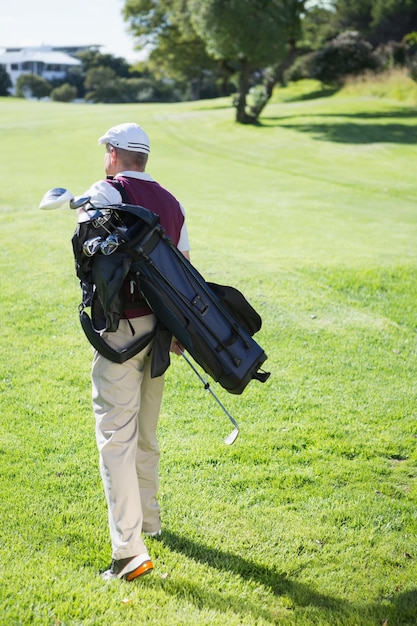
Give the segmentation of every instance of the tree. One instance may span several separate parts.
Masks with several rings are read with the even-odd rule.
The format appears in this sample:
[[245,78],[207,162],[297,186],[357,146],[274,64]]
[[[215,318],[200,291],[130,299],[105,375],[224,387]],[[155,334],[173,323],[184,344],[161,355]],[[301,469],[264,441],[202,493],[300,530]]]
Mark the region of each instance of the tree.
[[298,56],[299,52],[298,47],[298,41],[301,35],[301,20],[305,15],[304,11],[306,3],[299,0],[290,0],[285,3],[286,11],[285,27],[286,47],[286,52],[283,58],[266,68],[263,74],[263,89],[258,91],[258,94],[263,94],[258,99],[258,103],[249,107],[256,120],[272,96],[274,87],[278,83],[283,84],[286,71],[290,68]]
[[[115,86],[110,84],[112,80],[122,78],[129,78],[131,75],[131,67],[127,61],[121,57],[116,57],[110,54],[102,54],[96,49],[88,49],[77,53],[76,56],[81,62],[82,66],[70,68],[67,75],[66,82],[77,88],[77,95],[96,102],[118,102]],[[100,77],[104,81],[104,85],[100,85],[100,79],[94,76]]]
[[3,65],[0,65],[0,96],[8,96],[9,94],[9,89],[11,89],[13,85],[10,77]]
[[116,57],[110,54],[103,54],[93,48],[85,51],[78,52],[76,56],[82,63],[82,69],[85,74],[91,69],[101,67],[105,67],[110,69],[119,77],[123,77],[128,78],[130,75],[130,66],[124,58],[120,57]]
[[205,42],[198,36],[191,22],[191,16],[188,6],[188,0],[126,0],[123,12],[126,21],[130,22],[130,29],[142,46],[148,45],[151,50],[146,67],[159,79],[168,78],[186,86],[191,98],[198,99],[208,84],[212,85],[210,91],[214,91],[213,85],[218,81],[224,89],[231,71],[220,62],[212,58],[207,52]]
[[305,0],[221,0],[189,0],[192,23],[196,31],[203,40],[209,53],[215,58],[231,61],[238,64],[239,87],[236,102],[236,121],[243,123],[256,122],[259,114],[259,107],[249,115],[247,108],[247,96],[251,86],[250,80],[253,70],[271,65],[278,67],[278,61],[283,60],[288,54],[288,46],[294,47],[295,42],[294,34],[298,32],[301,12],[305,4]]
[[[230,73],[237,72],[239,89],[236,101],[236,120],[241,123],[256,122],[258,112],[249,113],[246,100],[251,84],[251,79],[254,72],[267,66],[272,66],[276,69],[285,58],[289,51],[293,54],[299,28],[301,13],[305,6],[306,0],[126,0],[124,11],[125,18],[130,24],[130,29],[143,45],[147,43],[158,49],[163,41],[177,60],[179,56],[174,46],[186,42],[201,46],[210,59],[215,60]],[[271,74],[276,79],[277,72]]]
[[49,96],[52,89],[52,85],[47,80],[40,76],[29,73],[27,74],[21,74],[17,80],[16,87],[16,95],[19,97],[33,97],[39,99]]
[[177,43],[163,38],[158,47],[151,51],[147,64],[149,71],[158,79],[162,80],[167,77],[179,84],[183,85],[184,91],[189,98],[197,100],[202,97],[207,84],[209,90],[216,95],[221,95],[221,89],[216,92],[215,85],[216,81],[220,81],[221,84],[226,83],[227,74],[223,71],[219,62],[214,60],[207,55],[203,42],[199,40],[192,40],[187,43],[184,39]]
[[114,70],[109,67],[99,66],[97,67],[92,67],[87,71],[85,80],[86,100],[94,102],[116,103],[120,101],[117,76]]
[[0,65],[0,96],[6,96],[10,95],[9,91],[13,86],[12,80],[9,75],[7,71],[3,66],[4,65]]
[[301,20],[301,32],[300,39],[297,44],[299,49],[306,52],[310,52],[321,48],[330,40],[336,36],[338,32],[335,26],[335,10],[327,5],[323,5],[316,3],[306,11]]
[[417,17],[417,0],[335,0],[336,22],[338,30],[356,30],[374,45],[391,41],[399,41],[408,33],[416,29]]
[[374,4],[372,11],[372,20],[371,24],[372,30],[372,34],[371,39],[373,43],[385,43],[389,41],[401,41],[405,35],[416,29],[417,19],[417,4],[416,0],[377,0]]
[[349,30],[356,31],[363,35],[364,37],[368,37],[372,18],[372,8],[375,3],[375,0],[336,0],[334,4],[336,13],[335,18],[335,22],[336,26],[340,32]]
[[69,68],[66,75],[65,81],[70,85],[76,89],[77,93],[77,97],[82,98],[85,96],[85,87],[84,83],[85,79],[85,73],[81,66],[75,66]]
[[99,67],[89,69],[86,76],[85,85],[87,91],[85,99],[94,102],[116,103],[149,102],[172,99],[172,89],[168,86],[159,82],[153,78],[133,78],[118,77],[110,67]]

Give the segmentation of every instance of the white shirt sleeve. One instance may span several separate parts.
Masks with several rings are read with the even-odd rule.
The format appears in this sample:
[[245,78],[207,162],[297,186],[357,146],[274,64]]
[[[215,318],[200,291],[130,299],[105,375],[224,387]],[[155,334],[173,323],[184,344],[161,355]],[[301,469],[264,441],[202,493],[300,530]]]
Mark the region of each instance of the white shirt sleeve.
[[[180,234],[180,238],[177,247],[181,252],[186,252],[190,250],[190,247],[186,222],[184,221]],[[180,203],[180,207],[185,219],[185,211],[182,205]]]
[[[100,209],[109,205],[118,204],[122,203],[122,198],[120,192],[112,185],[103,180],[101,180],[93,184],[83,195],[91,198],[91,203],[96,207]],[[78,211],[78,221],[79,223],[87,221],[94,215],[94,210],[86,211],[82,209]]]
[[179,241],[177,247],[181,252],[186,252],[190,250],[189,240],[187,230],[185,223],[184,222],[181,232]]

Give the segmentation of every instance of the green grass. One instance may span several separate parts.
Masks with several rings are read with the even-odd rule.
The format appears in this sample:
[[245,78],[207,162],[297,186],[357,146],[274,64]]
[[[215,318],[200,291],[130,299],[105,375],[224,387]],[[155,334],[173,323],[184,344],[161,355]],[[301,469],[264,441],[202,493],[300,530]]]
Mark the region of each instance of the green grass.
[[[297,99],[280,95],[265,110],[260,128],[236,126],[228,100],[167,105],[73,105],[0,99],[2,154],[0,206],[2,225],[0,436],[1,511],[0,625],[120,626],[138,624],[335,626],[414,625],[417,621],[416,282],[416,109],[397,99],[343,91],[335,96]],[[139,582],[106,584],[97,576],[110,560],[105,504],[98,472],[89,382],[91,351],[77,320],[79,296],[70,243],[76,217],[69,211],[42,212],[36,209],[45,190],[60,185],[80,194],[102,174],[102,152],[96,140],[108,126],[133,119],[144,125],[151,137],[153,151],[148,170],[182,199],[187,211],[193,262],[207,279],[239,287],[263,316],[263,327],[256,337],[267,352],[271,379],[263,386],[254,382],[238,398],[213,387],[242,427],[240,437],[230,449],[222,441],[232,426],[183,361],[174,358],[168,373],[160,426],[163,541],[148,541],[156,572]]]
[[406,69],[396,68],[380,74],[367,74],[348,80],[343,90],[344,93],[351,96],[363,95],[364,92],[368,95],[379,98],[388,98],[399,101],[410,106],[415,106],[417,103],[417,83],[408,74]]

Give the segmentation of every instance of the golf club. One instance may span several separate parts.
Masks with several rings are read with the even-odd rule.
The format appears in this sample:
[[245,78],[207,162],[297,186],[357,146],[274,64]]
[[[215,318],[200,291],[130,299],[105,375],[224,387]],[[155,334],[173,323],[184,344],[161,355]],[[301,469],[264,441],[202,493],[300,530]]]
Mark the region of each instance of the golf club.
[[85,205],[89,203],[90,199],[90,196],[81,196],[77,198],[73,197],[70,202],[70,209],[74,210],[85,207]]
[[[82,196],[75,198],[71,192],[64,188],[58,187],[47,190],[40,203],[39,208],[43,210],[49,210],[58,209],[68,202],[71,210],[81,209],[87,213],[91,221],[96,220],[101,222],[96,225],[102,225],[101,221],[105,223],[110,219],[110,216],[105,215],[98,209],[91,204],[91,196]],[[91,216],[90,211],[86,209],[86,204],[90,204],[90,210],[93,209],[97,212]]]
[[230,414],[216,395],[212,390],[210,386],[209,382],[204,379],[184,352],[182,350],[181,354],[184,358],[188,364],[198,377],[203,384],[205,389],[208,391],[217,402],[234,426],[235,428],[224,440],[227,445],[232,445],[236,440],[239,433],[239,427],[236,421]]
[[85,241],[83,245],[83,252],[86,256],[91,257],[99,250],[104,241],[102,237],[95,237],[93,238]]
[[[39,208],[46,210],[50,210],[59,208],[69,201],[69,208],[73,210],[81,210],[86,213],[94,228],[102,227],[109,235],[106,239],[96,237],[85,242],[83,246],[83,251],[85,255],[91,257],[99,250],[107,256],[113,253],[121,244],[125,242],[120,228],[116,228],[111,221],[111,211],[106,210],[104,213],[92,204],[90,196],[80,196],[76,198],[66,188],[57,187],[47,191],[41,201]],[[114,230],[109,230],[109,226]]]
[[57,187],[49,190],[45,193],[40,203],[39,208],[43,210],[49,210],[58,209],[68,202],[70,209],[84,208],[85,206],[90,200],[90,196],[81,196],[76,199],[68,189]]
[[[112,231],[107,228],[106,225],[108,222],[111,226],[111,216],[109,212],[104,213],[101,211],[90,202],[90,197],[82,197],[75,201],[74,200],[70,202],[70,208],[73,209],[82,210],[88,217],[94,228],[98,228],[102,227],[111,236]],[[91,211],[95,211],[93,215]],[[89,205],[89,208],[86,206]]]
[[102,242],[101,247],[101,253],[107,256],[115,252],[121,244],[126,243],[126,239],[124,237],[124,233],[121,232],[121,229],[115,228],[112,234],[111,234]]
[[67,190],[59,187],[48,190],[43,197],[40,203],[39,208],[43,210],[51,210],[59,208],[69,201],[72,203],[74,199],[73,195]]

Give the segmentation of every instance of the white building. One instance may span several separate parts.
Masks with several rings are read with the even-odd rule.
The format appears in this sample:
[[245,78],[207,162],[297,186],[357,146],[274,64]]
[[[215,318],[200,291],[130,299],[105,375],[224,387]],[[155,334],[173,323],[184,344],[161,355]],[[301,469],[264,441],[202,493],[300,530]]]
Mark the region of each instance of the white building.
[[0,64],[5,68],[11,79],[14,93],[17,80],[21,74],[35,74],[49,80],[59,79],[64,80],[70,67],[76,67],[81,65],[81,61],[77,59],[72,55],[81,50],[95,49],[99,46],[89,46],[60,48],[42,45],[38,47],[16,48],[7,48],[0,52]]

